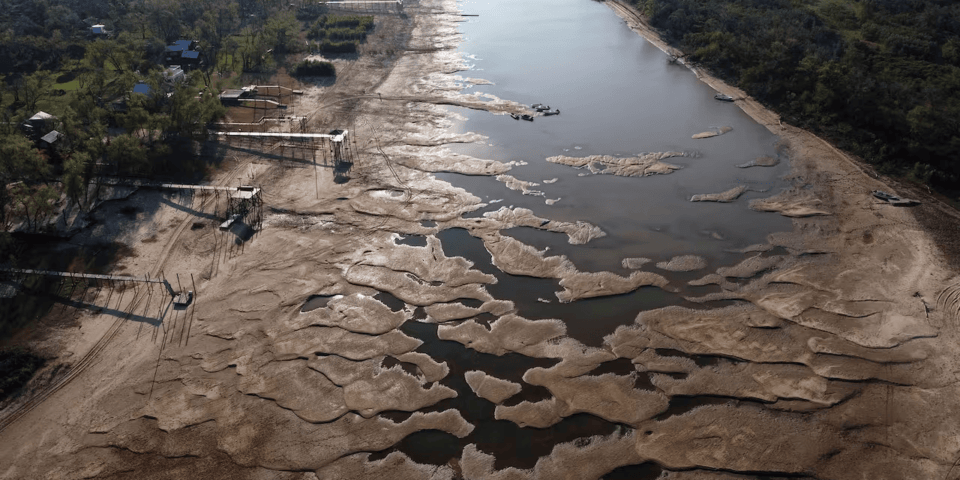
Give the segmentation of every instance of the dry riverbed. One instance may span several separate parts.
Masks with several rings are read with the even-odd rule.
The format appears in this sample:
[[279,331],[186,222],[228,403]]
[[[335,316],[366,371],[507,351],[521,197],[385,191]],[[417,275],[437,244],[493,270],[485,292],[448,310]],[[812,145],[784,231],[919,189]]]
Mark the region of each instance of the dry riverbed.
[[[242,245],[216,230],[213,220],[194,230],[195,215],[167,205],[125,239],[135,250],[117,268],[135,274],[163,271],[195,273],[198,296],[192,308],[150,321],[159,299],[132,293],[117,309],[138,311],[137,321],[118,322],[115,314],[80,313],[77,328],[54,331],[43,341],[48,353],[82,371],[0,432],[0,476],[7,478],[598,478],[616,469],[652,462],[669,479],[799,476],[811,478],[947,478],[960,450],[956,379],[960,285],[934,242],[908,210],[873,201],[870,190],[888,188],[826,143],[780,121],[747,98],[736,102],[789,144],[793,188],[750,205],[793,218],[793,230],[771,235],[741,263],[707,271],[704,259],[690,255],[655,264],[644,258],[623,259],[631,273],[581,272],[566,258],[533,248],[500,232],[520,226],[566,234],[571,245],[588,244],[605,233],[587,222],[560,222],[515,207],[465,217],[483,206],[480,198],[433,177],[434,171],[499,176],[511,189],[532,190],[509,175],[509,163],[451,154],[444,144],[479,141],[477,134],[449,134],[453,116],[442,105],[457,105],[499,113],[527,111],[511,100],[464,95],[463,61],[457,52],[459,11],[452,0],[430,0],[406,7],[407,19],[389,16],[360,60],[338,60],[341,76],[335,85],[310,87],[301,102],[312,132],[346,127],[356,135],[359,159],[344,179],[294,148],[283,163],[238,149],[222,183],[245,177],[266,188],[264,229]],[[687,305],[644,311],[592,348],[569,336],[564,321],[523,319],[513,303],[489,293],[498,279],[463,257],[446,255],[439,232],[461,227],[489,251],[492,265],[508,274],[557,280],[561,290],[546,302],[570,302],[657,287],[667,292],[681,291],[662,272],[696,272],[689,285],[715,285],[713,293],[686,297]],[[552,158],[557,163],[625,177],[668,173],[675,167],[661,160],[683,154],[672,152],[635,157]],[[543,434],[540,457],[522,461],[484,444],[476,431],[504,421],[519,435]],[[415,448],[402,448],[405,437],[441,431],[448,443],[464,443],[451,460],[435,466]],[[406,54],[390,61],[375,51],[401,39],[410,28]],[[572,440],[559,433],[585,417],[595,426]],[[487,409],[493,418],[477,420],[465,404]],[[330,299],[318,308],[301,311],[311,296]],[[732,201],[743,191],[730,191],[703,200]],[[187,209],[203,210],[203,197],[186,199]],[[706,76],[722,93],[744,96]]]

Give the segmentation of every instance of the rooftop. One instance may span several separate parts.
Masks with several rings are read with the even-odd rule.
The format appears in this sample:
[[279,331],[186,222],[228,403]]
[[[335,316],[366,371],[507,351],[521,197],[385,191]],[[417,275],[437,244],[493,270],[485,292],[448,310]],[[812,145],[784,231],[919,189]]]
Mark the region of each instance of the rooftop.
[[166,47],[167,52],[184,52],[189,50],[194,41],[192,40],[179,40]]
[[41,140],[44,142],[52,144],[62,137],[62,134],[55,130],[53,130],[42,137]]
[[251,199],[259,193],[260,189],[256,187],[250,186],[240,186],[231,196],[231,198],[238,199]]
[[30,117],[29,121],[45,120],[56,119],[56,117],[52,115],[42,111],[38,111],[34,116]]
[[163,73],[164,79],[168,81],[178,81],[183,79],[184,75],[184,70],[179,66],[175,65],[166,69]]
[[220,99],[237,99],[241,98],[247,94],[246,90],[240,89],[229,89],[220,94]]

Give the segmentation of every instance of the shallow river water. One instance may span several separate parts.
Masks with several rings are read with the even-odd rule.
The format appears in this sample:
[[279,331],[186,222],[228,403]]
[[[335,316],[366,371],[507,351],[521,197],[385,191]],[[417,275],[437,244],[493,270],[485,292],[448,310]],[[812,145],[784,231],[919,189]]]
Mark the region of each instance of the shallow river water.
[[[473,67],[462,76],[487,80],[494,85],[477,85],[470,89],[527,104],[544,103],[561,110],[561,114],[528,122],[501,115],[456,109],[469,119],[456,127],[488,136],[486,143],[454,146],[454,150],[482,158],[528,162],[508,172],[519,179],[542,183],[534,189],[544,192],[544,197],[523,195],[490,178],[449,174],[441,176],[488,201],[503,200],[489,206],[490,210],[511,205],[529,208],[542,217],[567,221],[587,221],[601,227],[608,235],[585,246],[564,246],[564,238],[541,232],[518,232],[518,238],[540,248],[546,246],[571,258],[581,271],[619,270],[622,257],[645,257],[658,261],[680,254],[695,254],[726,263],[734,260],[723,251],[762,241],[768,232],[790,229],[790,222],[779,215],[753,212],[747,208],[748,200],[770,194],[750,191],[731,204],[689,202],[691,195],[722,192],[741,184],[757,190],[777,191],[785,184],[778,178],[786,172],[786,162],[774,167],[736,168],[762,155],[776,156],[777,138],[734,105],[713,100],[714,91],[683,66],[668,63],[668,56],[636,34],[603,3],[584,0],[527,0],[519,2],[464,0],[462,12],[477,15],[460,24],[464,39],[460,49]],[[594,154],[632,156],[643,152],[682,151],[693,155],[665,160],[685,168],[670,174],[638,178],[607,175],[579,175],[590,172],[544,161],[555,155],[586,156]],[[723,136],[697,140],[690,136],[722,125],[734,128]],[[550,207],[544,199],[561,199]],[[542,181],[557,178],[557,182],[543,185]]]
[[[480,158],[525,162],[508,172],[521,180],[536,182],[543,196],[524,195],[492,177],[443,174],[437,176],[480,196],[489,206],[471,216],[509,206],[529,208],[539,217],[572,222],[585,221],[600,227],[608,235],[583,245],[569,245],[565,235],[521,227],[502,232],[550,253],[567,255],[581,271],[629,272],[620,264],[625,257],[645,257],[654,261],[643,268],[666,276],[679,293],[646,286],[631,293],[560,304],[553,292],[561,290],[556,280],[513,276],[494,268],[482,242],[462,229],[447,229],[438,235],[446,255],[467,257],[480,270],[497,276],[498,283],[487,287],[495,298],[515,301],[519,315],[529,319],[558,318],[566,322],[568,335],[588,345],[596,346],[619,325],[631,324],[639,311],[673,305],[702,308],[681,297],[709,293],[716,287],[688,287],[685,282],[746,258],[733,250],[764,242],[766,234],[790,229],[790,221],[779,215],[752,211],[748,207],[749,199],[769,196],[785,186],[786,160],[774,167],[736,168],[762,155],[777,157],[777,138],[732,104],[715,101],[714,91],[683,66],[668,63],[668,56],[636,34],[605,4],[587,0],[534,0],[512,1],[465,0],[460,3],[464,16],[461,51],[471,68],[460,75],[493,83],[468,87],[467,93],[474,91],[526,104],[543,103],[559,109],[561,114],[528,122],[490,113],[451,107],[466,119],[453,127],[458,132],[476,132],[488,137],[482,143],[453,145],[452,150]],[[463,440],[435,431],[419,432],[395,447],[421,462],[443,464],[470,443],[497,457],[497,469],[510,465],[528,469],[555,444],[576,437],[610,433],[617,425],[587,414],[573,416],[548,429],[517,428],[513,423],[493,420],[493,404],[475,396],[458,373],[476,368],[519,383],[524,370],[543,361],[512,354],[507,359],[477,353],[455,342],[438,340],[435,326],[409,321],[402,330],[426,342],[419,350],[451,366],[451,375],[441,382],[457,391],[458,397],[430,409],[457,408],[477,429]],[[689,155],[665,160],[684,168],[667,175],[628,177],[591,174],[586,170],[545,162],[546,157],[597,155],[634,156],[644,152],[682,151]],[[708,266],[695,272],[673,273],[655,268],[652,264],[685,254],[704,256]],[[723,192],[740,184],[753,188],[733,203],[689,202],[691,195]],[[655,478],[660,470],[647,464],[618,469],[607,477]],[[718,137],[696,140],[691,135],[723,126],[733,129]],[[535,401],[543,393],[525,384],[523,391]],[[544,200],[561,199],[551,206]],[[633,370],[629,362],[619,368]]]

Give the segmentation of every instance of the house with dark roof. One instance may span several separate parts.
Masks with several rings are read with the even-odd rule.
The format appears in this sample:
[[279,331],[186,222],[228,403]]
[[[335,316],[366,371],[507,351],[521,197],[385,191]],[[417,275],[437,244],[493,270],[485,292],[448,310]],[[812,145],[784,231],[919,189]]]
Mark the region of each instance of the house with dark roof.
[[[184,54],[187,52],[198,52],[199,42],[192,40],[179,40],[167,46],[165,50],[164,60],[167,65],[181,65],[183,62]],[[193,58],[199,59],[199,55],[189,54],[187,58],[188,63],[194,61]]]
[[39,143],[41,147],[52,149],[59,140],[63,138],[63,134],[55,130],[52,130],[41,138]]
[[42,111],[39,111],[20,126],[25,135],[37,142],[43,136],[48,132],[56,127],[57,121],[57,117]]

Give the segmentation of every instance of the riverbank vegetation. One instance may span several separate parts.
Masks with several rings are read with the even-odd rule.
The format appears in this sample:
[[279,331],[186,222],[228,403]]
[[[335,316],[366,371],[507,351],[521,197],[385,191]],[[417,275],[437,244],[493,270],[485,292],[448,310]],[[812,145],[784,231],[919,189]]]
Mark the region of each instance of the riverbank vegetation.
[[295,76],[335,76],[335,68],[333,64],[325,61],[309,60],[304,60],[294,66],[293,71]]
[[883,173],[896,174],[955,193],[960,187],[960,3],[944,0],[632,0],[655,28],[697,62],[779,112],[785,120],[816,132],[875,165]]
[[[320,3],[271,0],[200,0],[189,2],[166,0],[111,1],[105,0],[6,0],[0,16],[0,267],[66,269],[76,254],[59,253],[65,263],[54,265],[22,248],[49,234],[64,235],[68,219],[89,209],[101,176],[135,177],[193,182],[212,170],[223,155],[223,149],[205,148],[207,126],[223,118],[227,110],[218,97],[224,90],[269,80],[297,70],[296,63],[308,54],[346,49],[353,53],[373,28],[373,17],[330,17]],[[16,297],[0,301],[0,339],[44,315],[56,299],[55,282],[22,283]],[[303,64],[304,75],[335,75],[332,63]],[[332,42],[328,49],[317,42]],[[313,41],[307,34],[318,32]]]
[[318,41],[320,50],[325,53],[356,53],[359,45],[365,40],[368,32],[373,29],[373,17],[356,15],[346,16],[323,15],[313,24],[308,33],[308,37]]
[[6,348],[0,350],[0,401],[4,400],[19,391],[32,377],[35,371],[43,366],[45,360],[41,357],[35,355],[21,348]]
[[[200,0],[192,3],[155,0],[121,3],[102,0],[9,0],[0,14],[0,171],[0,228],[36,231],[43,222],[24,222],[21,217],[48,211],[58,202],[82,203],[91,180],[99,174],[193,178],[206,172],[205,161],[197,160],[206,125],[221,119],[226,111],[217,97],[224,89],[245,85],[250,75],[271,76],[287,66],[291,72],[314,76],[335,74],[332,63],[294,64],[305,54],[319,52],[326,54],[354,53],[373,27],[373,16],[331,16],[321,4],[250,0]],[[167,46],[185,40],[192,55],[185,55]],[[167,69],[174,65],[182,66],[183,74]],[[31,120],[41,110],[50,116]]]

